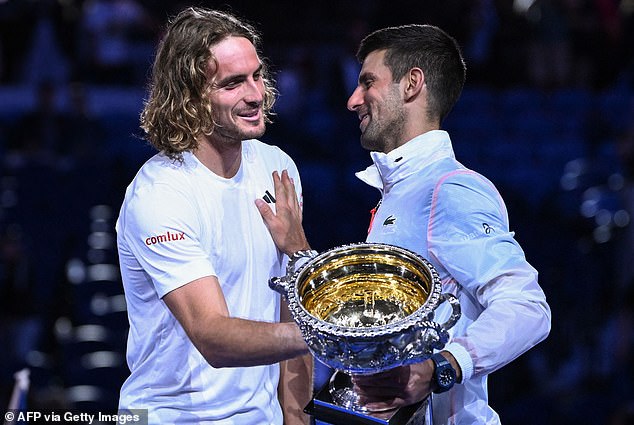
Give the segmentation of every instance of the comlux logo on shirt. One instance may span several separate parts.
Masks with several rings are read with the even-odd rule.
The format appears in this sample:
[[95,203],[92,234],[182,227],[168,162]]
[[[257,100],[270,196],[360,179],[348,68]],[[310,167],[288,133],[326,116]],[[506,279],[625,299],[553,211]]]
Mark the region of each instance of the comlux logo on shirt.
[[145,240],[145,244],[149,246],[150,245],[159,244],[174,241],[181,240],[185,240],[184,232],[171,232],[169,231],[164,234],[149,237]]

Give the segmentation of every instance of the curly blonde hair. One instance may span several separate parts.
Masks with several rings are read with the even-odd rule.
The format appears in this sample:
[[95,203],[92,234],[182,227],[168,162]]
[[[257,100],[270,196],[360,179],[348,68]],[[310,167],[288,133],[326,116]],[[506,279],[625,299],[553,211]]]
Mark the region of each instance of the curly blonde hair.
[[[228,13],[200,8],[191,7],[182,11],[168,24],[166,32],[159,44],[153,66],[148,98],[141,113],[140,122],[148,142],[155,148],[175,160],[182,158],[182,152],[197,149],[199,136],[211,134],[215,127],[213,116],[213,106],[209,100],[210,86],[208,76],[209,62],[213,59],[211,47],[230,36],[245,37],[259,50],[260,37],[253,27]],[[271,111],[277,93],[263,65],[262,76],[265,88],[263,109],[266,121],[270,122]]]

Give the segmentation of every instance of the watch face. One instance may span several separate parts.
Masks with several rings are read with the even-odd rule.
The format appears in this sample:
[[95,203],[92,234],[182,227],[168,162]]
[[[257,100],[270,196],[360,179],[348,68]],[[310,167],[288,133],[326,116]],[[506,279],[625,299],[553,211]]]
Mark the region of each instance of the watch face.
[[444,370],[439,371],[438,377],[438,384],[443,387],[451,385],[454,381],[454,375],[452,370],[448,369],[444,369]]

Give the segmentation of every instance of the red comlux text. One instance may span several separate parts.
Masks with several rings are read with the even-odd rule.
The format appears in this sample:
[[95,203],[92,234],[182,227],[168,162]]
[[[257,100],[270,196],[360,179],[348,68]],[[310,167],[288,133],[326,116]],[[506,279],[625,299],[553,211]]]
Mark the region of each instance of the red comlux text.
[[169,232],[169,231],[163,234],[146,238],[145,242],[146,246],[163,243],[180,240],[185,240],[184,232]]

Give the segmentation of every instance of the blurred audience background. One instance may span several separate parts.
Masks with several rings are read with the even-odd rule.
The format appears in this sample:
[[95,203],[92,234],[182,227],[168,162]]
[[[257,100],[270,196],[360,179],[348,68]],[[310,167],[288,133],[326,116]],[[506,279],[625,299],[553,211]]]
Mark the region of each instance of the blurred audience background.
[[344,105],[355,85],[359,66],[353,54],[361,38],[378,27],[408,23],[435,23],[457,38],[465,53],[469,73],[463,96],[443,126],[450,132],[459,161],[491,178],[507,201],[512,227],[530,262],[536,267],[554,314],[550,338],[490,378],[492,404],[507,425],[588,423],[618,425],[634,423],[634,79],[634,0],[485,0],[211,1],[183,2],[160,0],[0,0],[0,345],[0,401],[8,404],[17,370],[29,367],[31,383],[28,399],[30,410],[61,408],[110,412],[116,409],[119,386],[128,373],[125,361],[127,320],[116,256],[114,225],[126,185],[153,151],[143,142],[138,124],[153,52],[166,19],[185,6],[200,5],[231,10],[252,22],[263,33],[264,49],[281,94],[276,105],[276,117],[263,140],[280,146],[295,158],[304,182],[305,228],[314,248],[320,250],[365,239],[370,211],[380,196],[352,175],[370,163],[369,155],[359,146],[358,120]]

